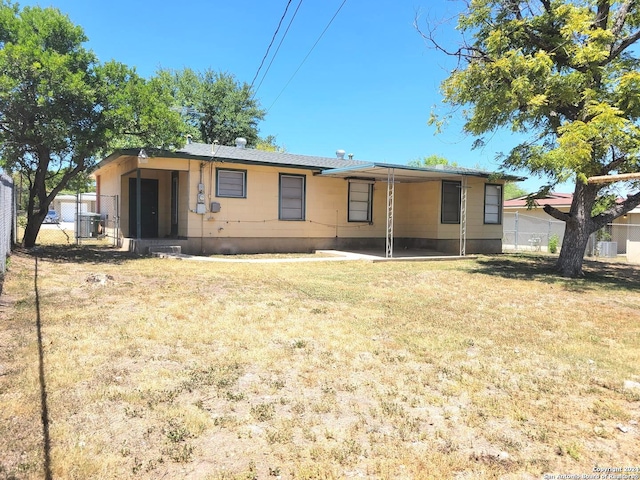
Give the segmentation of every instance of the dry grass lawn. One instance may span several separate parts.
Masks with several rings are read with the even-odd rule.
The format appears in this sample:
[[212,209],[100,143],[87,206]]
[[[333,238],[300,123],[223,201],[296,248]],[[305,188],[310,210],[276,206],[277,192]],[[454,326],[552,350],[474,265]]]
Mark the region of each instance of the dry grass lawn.
[[528,256],[497,256],[465,261],[412,263],[329,262],[272,264],[209,263],[135,257],[106,250],[45,247],[35,255],[19,252],[12,256],[0,303],[0,478],[16,479],[305,479],[540,478],[545,474],[590,474],[596,468],[640,467],[640,391],[631,382],[640,382],[640,268],[623,265],[587,264],[587,279],[567,280],[552,275],[550,259]]

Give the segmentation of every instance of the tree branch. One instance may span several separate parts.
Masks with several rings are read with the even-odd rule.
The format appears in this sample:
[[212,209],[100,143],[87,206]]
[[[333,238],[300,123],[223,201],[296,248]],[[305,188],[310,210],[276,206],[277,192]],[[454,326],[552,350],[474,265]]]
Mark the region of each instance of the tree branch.
[[600,64],[601,66],[609,63],[623,52],[630,46],[636,42],[640,39],[640,30],[638,30],[623,39],[617,47],[613,48],[613,45],[610,55],[604,60]]
[[611,30],[615,37],[619,36],[624,26],[628,12],[635,0],[626,0],[620,7],[614,19],[613,26]]
[[418,24],[418,18],[416,15],[413,25],[416,30],[425,41],[429,43],[432,47],[450,57],[455,57],[459,60],[463,59],[468,61],[481,59],[488,62],[492,62],[493,61],[489,55],[484,51],[477,47],[466,44],[466,43],[454,51],[447,49],[435,40],[434,31],[430,28],[427,34],[422,31]]
[[546,205],[542,208],[546,213],[556,219],[564,222],[568,222],[571,218],[571,216],[569,213],[563,212],[554,207],[550,205]]
[[598,0],[598,6],[596,16],[594,23],[594,27],[604,30],[607,28],[608,20],[609,18],[610,4],[609,0]]
[[545,9],[546,13],[551,13],[551,4],[550,0],[541,0],[541,2]]
[[622,215],[623,215],[636,207],[640,204],[640,192],[636,193],[636,194],[628,196],[627,199],[620,203],[618,203],[604,212],[592,218],[594,229],[594,231],[598,230]]

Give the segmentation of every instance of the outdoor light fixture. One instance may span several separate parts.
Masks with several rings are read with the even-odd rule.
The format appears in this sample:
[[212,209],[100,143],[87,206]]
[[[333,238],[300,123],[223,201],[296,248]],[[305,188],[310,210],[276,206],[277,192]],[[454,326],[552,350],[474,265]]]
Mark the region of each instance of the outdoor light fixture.
[[148,156],[145,150],[141,148],[138,154],[138,163],[140,164],[144,164],[148,163]]

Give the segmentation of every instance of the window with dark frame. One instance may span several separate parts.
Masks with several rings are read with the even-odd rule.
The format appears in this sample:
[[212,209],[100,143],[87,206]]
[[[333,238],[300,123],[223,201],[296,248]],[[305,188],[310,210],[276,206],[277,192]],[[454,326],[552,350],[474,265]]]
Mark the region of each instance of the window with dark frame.
[[370,182],[363,182],[351,181],[349,183],[348,198],[348,222],[372,222],[372,210],[373,184]]
[[217,168],[216,173],[217,182],[216,185],[216,197],[246,198],[246,171],[244,170],[225,169]]
[[502,185],[489,184],[485,184],[484,222],[486,224],[502,224]]
[[279,212],[279,220],[305,220],[305,176],[298,175],[280,174]]
[[461,182],[455,181],[442,181],[441,213],[441,223],[446,224],[460,224],[460,219],[461,187]]

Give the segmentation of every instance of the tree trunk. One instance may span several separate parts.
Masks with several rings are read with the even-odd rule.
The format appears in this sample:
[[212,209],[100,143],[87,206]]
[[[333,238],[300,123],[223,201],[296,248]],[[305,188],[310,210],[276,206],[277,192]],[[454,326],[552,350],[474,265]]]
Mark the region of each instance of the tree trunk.
[[595,230],[591,214],[599,188],[598,186],[585,184],[577,180],[572,203],[569,214],[565,218],[565,231],[561,251],[556,266],[557,269],[562,276],[571,277],[578,277],[583,274],[582,269],[583,259],[590,234]]
[[590,234],[585,224],[580,222],[567,222],[560,254],[557,262],[556,267],[561,275],[567,277],[578,277],[583,274],[582,269],[584,255]]
[[25,248],[31,248],[35,246],[36,240],[47,212],[48,211],[39,211],[34,213],[28,220],[25,230],[24,236],[22,242],[22,246]]

